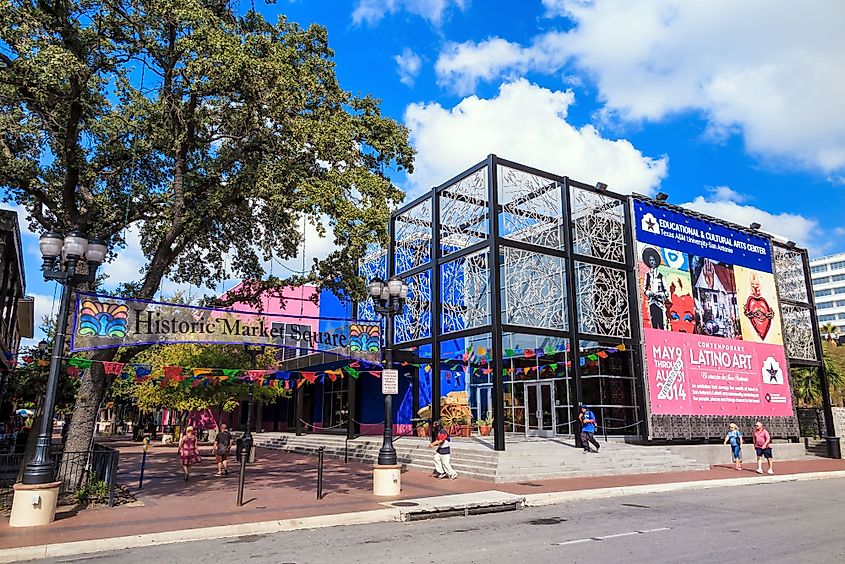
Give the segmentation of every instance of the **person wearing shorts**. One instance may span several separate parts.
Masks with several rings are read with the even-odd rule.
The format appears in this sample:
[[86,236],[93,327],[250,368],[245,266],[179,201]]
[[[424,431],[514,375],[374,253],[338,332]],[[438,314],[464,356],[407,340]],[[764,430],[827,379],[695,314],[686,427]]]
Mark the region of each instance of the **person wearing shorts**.
[[762,464],[764,457],[767,461],[768,465],[768,474],[774,474],[773,467],[773,458],[771,444],[771,437],[769,433],[765,428],[762,422],[759,421],[755,423],[754,436],[754,444],[757,457],[757,466],[756,473],[763,474]]
[[217,435],[214,445],[214,450],[217,466],[217,472],[214,476],[218,476],[228,475],[228,455],[231,449],[232,436],[228,429],[226,424],[220,424],[220,431]]

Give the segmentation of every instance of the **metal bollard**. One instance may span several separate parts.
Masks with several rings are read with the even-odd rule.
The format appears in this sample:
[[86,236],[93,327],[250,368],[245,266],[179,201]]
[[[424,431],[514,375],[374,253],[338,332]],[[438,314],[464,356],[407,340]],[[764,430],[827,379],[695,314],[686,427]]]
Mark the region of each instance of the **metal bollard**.
[[145,466],[147,455],[147,451],[149,447],[149,438],[144,438],[143,452],[140,473],[139,484],[138,488],[142,490],[143,484]]
[[323,474],[324,446],[319,447],[318,462],[317,487],[317,499],[322,500]]

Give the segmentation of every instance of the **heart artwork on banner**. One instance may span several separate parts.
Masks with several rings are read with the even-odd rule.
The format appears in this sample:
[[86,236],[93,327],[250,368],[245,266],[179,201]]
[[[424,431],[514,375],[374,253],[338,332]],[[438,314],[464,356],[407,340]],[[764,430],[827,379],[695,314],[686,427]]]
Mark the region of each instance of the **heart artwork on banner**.
[[748,319],[761,340],[764,340],[770,329],[774,315],[774,311],[768,303],[765,297],[760,294],[760,286],[759,281],[756,275],[752,274],[750,282],[751,286],[751,295],[747,298],[744,310],[744,314]]

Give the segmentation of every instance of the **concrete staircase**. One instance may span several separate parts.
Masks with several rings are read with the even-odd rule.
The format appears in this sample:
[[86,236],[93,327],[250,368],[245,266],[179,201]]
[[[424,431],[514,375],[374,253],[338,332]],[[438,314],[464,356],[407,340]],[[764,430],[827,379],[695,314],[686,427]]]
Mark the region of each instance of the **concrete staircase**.
[[[531,438],[509,436],[506,451],[495,451],[488,437],[453,438],[451,463],[454,469],[463,476],[494,482],[520,482],[556,478],[649,473],[708,469],[709,465],[690,460],[659,446],[640,446],[611,441],[603,444],[599,454],[584,454],[571,440]],[[256,446],[300,454],[316,455],[319,448],[324,447],[324,456],[343,460],[346,455],[351,463],[375,464],[382,439],[378,437],[361,437],[347,441],[344,436],[322,435],[306,435],[298,437],[290,433],[255,433]],[[394,443],[399,463],[407,468],[429,472],[433,470],[433,450],[429,449],[427,440],[414,437],[402,437]]]

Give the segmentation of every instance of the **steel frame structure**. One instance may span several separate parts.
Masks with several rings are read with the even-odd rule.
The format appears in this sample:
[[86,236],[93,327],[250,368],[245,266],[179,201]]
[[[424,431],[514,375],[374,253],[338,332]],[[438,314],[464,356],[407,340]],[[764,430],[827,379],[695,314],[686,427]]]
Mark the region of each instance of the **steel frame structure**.
[[[404,349],[431,346],[432,413],[440,413],[442,345],[451,340],[487,336],[491,338],[492,398],[495,450],[505,450],[503,335],[518,334],[569,340],[571,359],[580,359],[580,341],[612,342],[624,345],[634,385],[633,398],[640,441],[721,437],[728,423],[723,416],[660,416],[649,414],[637,272],[635,231],[632,223],[634,198],[694,215],[688,210],[639,195],[627,196],[508,160],[492,155],[396,210],[390,218],[386,260],[375,250],[362,268],[364,277],[400,275],[410,286],[405,313],[396,317],[393,345],[401,362]],[[785,250],[800,263],[803,280],[788,282],[777,263],[775,267],[782,308],[798,310],[810,326],[800,347],[813,350],[815,358],[800,358],[789,352],[799,346],[794,338],[784,334],[790,365],[821,366],[821,346],[809,282],[807,251],[772,242],[774,255]],[[766,424],[780,436],[797,436],[797,418],[772,418]],[[584,400],[582,369],[579,362],[570,363],[574,405]],[[804,299],[793,299],[783,287],[789,284],[805,287]],[[529,311],[531,298],[540,298],[553,311]],[[414,377],[413,411],[419,410],[419,383]],[[362,304],[358,317],[375,319],[369,307]],[[702,215],[707,220],[744,231],[749,229]],[[514,268],[509,259],[523,255],[524,265]],[[519,285],[516,292],[534,293],[514,299],[513,284]],[[455,272],[464,266],[463,282],[456,282]],[[455,302],[456,296],[471,294],[473,299]]]

